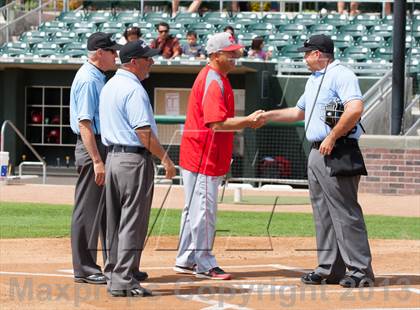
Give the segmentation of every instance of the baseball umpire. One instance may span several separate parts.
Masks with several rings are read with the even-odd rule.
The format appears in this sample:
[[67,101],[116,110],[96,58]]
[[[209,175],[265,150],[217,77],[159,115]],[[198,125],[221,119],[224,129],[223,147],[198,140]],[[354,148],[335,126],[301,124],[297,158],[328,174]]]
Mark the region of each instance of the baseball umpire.
[[78,71],[71,86],[70,99],[70,122],[72,130],[77,136],[75,152],[76,167],[79,175],[76,185],[75,194],[75,205],[72,218],[71,229],[71,242],[74,274],[76,282],[83,282],[95,284],[106,284],[105,278],[96,262],[97,253],[96,248],[97,244],[89,246],[89,239],[98,241],[99,228],[92,225],[98,210],[101,209],[100,200],[105,179],[104,163],[106,156],[106,151],[101,142],[101,129],[99,117],[99,96],[105,81],[104,72],[115,69],[115,59],[120,45],[111,40],[111,34],[97,32],[90,36],[87,43],[88,55],[88,60]]
[[157,129],[148,95],[140,82],[148,77],[153,61],[152,57],[159,53],[159,49],[151,49],[143,40],[126,43],[120,50],[121,67],[104,87],[100,96],[100,118],[102,125],[102,141],[108,148],[108,155],[106,163],[106,191],[107,244],[108,256],[105,268],[105,273],[109,290],[112,296],[121,297],[145,297],[153,294],[141,286],[135,275],[135,271],[139,265],[144,242],[146,236],[153,194],[154,172],[152,154],[160,159],[165,169],[167,178],[172,178],[176,173],[175,166],[157,139]]
[[181,273],[196,273],[196,277],[213,279],[230,280],[231,276],[219,267],[214,256],[211,251],[215,234],[218,188],[222,178],[229,170],[232,154],[234,131],[249,127],[257,128],[264,123],[260,121],[256,121],[256,117],[263,111],[257,111],[246,117],[234,117],[234,94],[226,74],[235,69],[235,60],[240,57],[242,46],[235,43],[234,39],[231,34],[225,32],[213,35],[208,41],[206,49],[210,59],[210,63],[200,71],[194,83],[189,99],[187,115],[180,148],[180,165],[183,169],[182,173],[185,195],[185,205],[181,220],[179,248],[174,271]]
[[[299,50],[305,53],[304,58],[309,69],[312,73],[308,80],[303,94],[297,103],[296,107],[270,111],[262,115],[266,120],[288,122],[305,119],[306,138],[313,144],[308,161],[308,182],[316,229],[316,236],[318,252],[318,266],[314,271],[303,276],[301,280],[306,284],[337,283],[344,287],[373,286],[374,276],[371,264],[372,259],[362,210],[357,200],[358,186],[363,169],[356,171],[347,163],[345,159],[361,157],[357,141],[363,131],[359,122],[363,109],[362,97],[357,78],[353,72],[334,58],[334,44],[330,37],[323,35],[314,35],[309,38]],[[331,102],[341,102],[344,106],[344,111],[336,124],[325,122],[327,118],[326,112]]]

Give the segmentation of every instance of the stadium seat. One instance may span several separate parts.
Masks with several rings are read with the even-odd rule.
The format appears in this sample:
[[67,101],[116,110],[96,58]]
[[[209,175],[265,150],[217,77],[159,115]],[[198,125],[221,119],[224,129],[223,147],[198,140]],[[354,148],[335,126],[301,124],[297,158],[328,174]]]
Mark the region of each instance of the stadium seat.
[[73,23],[80,22],[85,20],[85,16],[83,12],[81,11],[68,11],[66,12],[62,12],[58,18],[59,21],[67,23]]
[[78,23],[74,23],[71,27],[71,30],[77,34],[92,33],[97,31],[97,28],[95,24],[90,22],[76,22]]
[[161,22],[168,22],[170,21],[170,17],[168,13],[154,12],[150,12],[145,15],[144,20],[155,25],[159,24]]
[[284,34],[288,34],[292,36],[296,36],[307,33],[306,26],[297,24],[288,24],[279,27],[279,32]]
[[203,21],[207,23],[210,23],[214,25],[219,25],[228,21],[231,20],[231,16],[229,16],[229,14],[225,12],[208,12],[203,15]]
[[364,61],[371,57],[371,51],[369,48],[361,46],[351,46],[353,47],[349,47],[344,50],[343,55],[344,57],[354,59],[360,61]]
[[69,28],[68,27],[67,23],[55,20],[48,22],[46,22],[40,25],[38,29],[41,31],[43,31],[52,34],[58,31],[65,31]]
[[376,49],[373,56],[375,57],[373,58],[388,60],[386,61],[392,60],[393,54],[392,46],[387,46],[389,47],[383,47]]
[[297,49],[301,46],[299,45],[287,45],[281,49],[281,56],[289,58],[294,60],[299,59],[303,59],[304,53],[302,52],[297,51]]
[[107,11],[95,11],[90,13],[86,16],[86,20],[90,22],[97,23],[103,23],[113,21],[115,17],[111,12]]
[[368,36],[363,36],[358,38],[356,42],[356,45],[373,49],[386,46],[386,42],[384,38],[385,37],[374,35],[366,35]]
[[36,44],[32,51],[33,56],[45,57],[54,56],[54,57],[61,53],[61,49],[59,45],[53,42],[46,42],[42,43]]
[[293,44],[293,41],[291,36],[286,34],[277,33],[275,34],[269,35],[267,40],[267,44],[269,44],[278,48]]
[[341,14],[328,14],[328,15],[324,17],[321,21],[323,23],[324,23],[336,26],[342,26],[347,25],[349,24],[349,20],[347,15]]
[[296,24],[304,25],[307,26],[311,26],[319,23],[320,21],[319,15],[317,14],[297,14],[293,20],[292,21]]
[[253,24],[252,24],[247,27],[247,30],[253,33],[260,35],[268,35],[274,33],[276,30],[275,26],[271,25],[273,24],[265,23],[255,23]]
[[57,32],[52,36],[50,40],[54,43],[60,45],[62,45],[74,42],[78,40],[79,39],[76,33],[67,31],[65,32]]
[[287,15],[282,13],[280,14],[274,14],[270,13],[265,15],[262,20],[263,23],[268,23],[273,25],[277,27],[278,28],[279,26],[289,24],[291,21]]
[[186,24],[191,25],[191,24],[200,23],[201,20],[199,15],[196,13],[181,12],[176,15],[174,19],[175,22],[180,23],[186,25]]
[[363,36],[367,34],[367,30],[366,26],[358,24],[349,24],[347,25],[341,26],[338,31],[341,34],[346,34],[350,35],[354,37],[358,37]]
[[251,46],[252,42],[253,39],[258,36],[257,34],[253,33],[242,33],[237,36],[237,37],[240,43],[241,44],[245,46]]
[[366,26],[372,26],[377,25],[381,23],[381,20],[379,15],[367,14],[360,14],[349,18],[350,23],[356,24],[360,24]]
[[141,17],[138,11],[125,11],[118,13],[115,18],[115,21],[120,22],[126,25],[138,22],[141,20]]
[[196,24],[192,24],[188,25],[187,30],[190,31],[194,31],[200,36],[215,32],[215,26],[209,23],[194,23]]
[[236,24],[240,24],[245,26],[253,24],[255,24],[259,19],[257,14],[249,12],[250,13],[238,13],[234,18],[234,23]]
[[48,41],[50,38],[50,34],[43,31],[27,31],[29,32],[25,32],[20,36],[19,41],[32,45],[46,41]]
[[309,32],[312,34],[310,35],[325,34],[331,36],[337,32],[337,30],[335,26],[334,25],[326,24],[317,24],[310,27]]
[[123,33],[125,30],[125,26],[123,23],[119,22],[115,22],[110,21],[112,22],[106,22],[100,25],[99,30],[106,33],[114,33],[112,34],[119,33]]
[[371,34],[385,37],[389,37],[392,36],[393,30],[393,26],[389,24],[383,24],[381,25],[377,25],[372,27],[370,31]]
[[294,44],[298,45],[299,46],[303,46],[304,42],[309,38],[309,35],[305,34],[303,34],[296,36],[294,39]]
[[393,15],[389,15],[385,16],[381,21],[381,24],[389,25],[393,25]]
[[352,36],[347,34],[336,34],[338,35],[334,35],[331,37],[334,42],[334,46],[341,49],[342,48],[346,48],[353,45],[354,40]]
[[10,43],[5,43],[0,49],[3,56],[11,57],[15,57],[22,56],[29,54],[30,56],[30,49],[29,44],[22,42],[8,42]]

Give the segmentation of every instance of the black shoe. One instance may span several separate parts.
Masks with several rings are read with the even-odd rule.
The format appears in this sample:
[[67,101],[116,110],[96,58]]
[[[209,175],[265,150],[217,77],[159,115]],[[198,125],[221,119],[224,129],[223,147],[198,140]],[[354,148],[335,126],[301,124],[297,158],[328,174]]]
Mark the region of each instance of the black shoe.
[[134,271],[133,272],[134,277],[137,281],[141,282],[139,281],[146,281],[144,280],[148,279],[148,274],[145,272],[143,272],[139,270],[136,270]]
[[372,287],[374,286],[374,280],[370,279],[371,278],[365,277],[360,278],[353,276],[346,276],[346,277],[341,280],[340,280],[339,284],[343,287],[350,288]]
[[301,277],[301,281],[306,284],[314,285],[327,284],[338,284],[339,282],[338,280],[322,278],[322,277],[314,272],[310,272],[312,273],[305,274],[305,275]]
[[74,280],[77,283],[81,283],[98,284],[107,284],[105,276],[101,273],[97,273],[99,274],[95,274],[85,277],[75,277]]
[[139,288],[138,288],[127,290],[111,290],[110,293],[113,297],[146,297],[153,296],[152,292],[142,287]]

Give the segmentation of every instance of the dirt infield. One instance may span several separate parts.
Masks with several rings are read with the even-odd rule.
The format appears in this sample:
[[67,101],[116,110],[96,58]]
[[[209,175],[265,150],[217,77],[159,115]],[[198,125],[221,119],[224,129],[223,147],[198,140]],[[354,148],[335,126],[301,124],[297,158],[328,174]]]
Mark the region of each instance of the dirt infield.
[[[297,309],[412,309],[420,307],[420,240],[371,240],[374,270],[377,277],[374,288],[354,289],[344,289],[337,285],[307,286],[300,282],[301,274],[316,266],[315,238],[276,238],[270,239],[262,237],[216,237],[214,251],[221,267],[233,274],[233,280],[225,282],[197,279],[193,276],[177,275],[172,270],[176,253],[177,237],[153,237],[147,245],[142,257],[142,270],[147,271],[150,277],[143,285],[153,291],[155,296],[148,298],[113,298],[108,295],[106,287],[73,283],[70,243],[68,238],[54,239],[0,239],[0,309],[127,309],[131,308],[152,309],[272,309],[286,308]],[[55,203],[73,204],[74,186],[13,185],[0,187],[0,201]],[[420,216],[420,196],[386,196],[362,194],[360,198],[365,214],[375,214],[409,216]],[[164,208],[181,208],[183,204],[182,187],[173,187]],[[308,191],[244,191],[244,195],[285,195],[307,196]],[[271,206],[244,206],[221,204],[219,209],[232,210],[265,211],[271,210]],[[310,205],[278,207],[277,212],[311,212]],[[157,186],[153,207],[159,208],[167,186]],[[225,194],[232,195],[232,190]]]
[[1,309],[126,309],[130,308],[153,309],[277,309],[282,308],[305,309],[340,309],[415,308],[420,306],[419,241],[407,241],[375,240],[371,241],[377,280],[374,288],[354,289],[344,289],[337,285],[305,286],[299,280],[302,273],[316,264],[315,244],[313,238],[273,238],[273,250],[260,250],[269,244],[268,240],[261,238],[218,238],[215,245],[215,252],[221,266],[233,274],[233,281],[217,281],[197,279],[193,276],[177,275],[172,270],[177,242],[177,238],[171,237],[152,238],[142,256],[142,270],[147,271],[151,278],[142,284],[153,291],[155,296],[148,298],[111,298],[106,291],[106,287],[74,283],[72,278],[70,244],[69,239],[28,239],[0,240],[0,295]]

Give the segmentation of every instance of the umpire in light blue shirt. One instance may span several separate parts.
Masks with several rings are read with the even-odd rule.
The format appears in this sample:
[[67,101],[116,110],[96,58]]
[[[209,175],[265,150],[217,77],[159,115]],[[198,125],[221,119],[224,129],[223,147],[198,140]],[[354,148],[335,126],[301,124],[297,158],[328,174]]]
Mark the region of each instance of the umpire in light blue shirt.
[[[308,161],[308,177],[309,189],[316,229],[316,236],[318,252],[318,266],[314,271],[303,276],[301,281],[307,284],[339,284],[344,287],[352,287],[373,286],[374,276],[371,264],[372,259],[362,211],[357,199],[357,194],[360,175],[331,176],[331,166],[327,165],[326,156],[330,155],[333,149],[345,145],[351,153],[358,149],[357,141],[361,134],[362,129],[359,122],[363,109],[362,97],[357,78],[351,70],[341,64],[338,60],[334,60],[334,43],[327,35],[314,35],[309,38],[299,50],[304,53],[304,59],[308,68],[312,72],[306,84],[304,93],[298,101],[296,107],[270,111],[262,115],[266,120],[286,122],[305,120],[305,130],[307,139],[313,144]],[[341,102],[344,106],[344,111],[335,126],[330,126],[325,123],[327,107],[332,102]]]
[[100,140],[101,128],[99,117],[99,96],[105,82],[104,72],[116,69],[115,59],[117,55],[117,51],[121,46],[111,39],[112,34],[97,32],[90,36],[87,43],[88,55],[88,61],[78,70],[72,84],[70,94],[70,123],[72,130],[77,136],[75,152],[75,162],[78,173],[78,178],[75,190],[75,205],[72,218],[71,229],[71,239],[73,266],[75,281],[96,284],[105,284],[106,281],[100,267],[96,262],[97,254],[96,250],[99,232],[99,226],[93,225],[98,212],[102,211],[100,200],[105,178],[104,163],[106,156],[106,151]]
[[113,297],[145,297],[153,294],[139,285],[139,281],[134,275],[139,265],[147,230],[153,194],[154,174],[152,154],[160,159],[166,171],[166,178],[172,178],[175,174],[175,166],[157,139],[156,125],[148,95],[140,82],[149,76],[150,69],[153,64],[153,56],[158,55],[160,49],[152,49],[142,40],[127,43],[120,51],[121,67],[103,88],[100,97],[100,119],[102,126],[102,141],[108,148],[108,156],[106,162],[106,215],[107,221],[106,246],[108,253],[105,269],[105,273],[109,291]]

